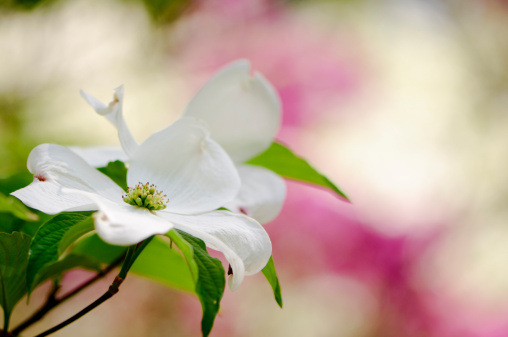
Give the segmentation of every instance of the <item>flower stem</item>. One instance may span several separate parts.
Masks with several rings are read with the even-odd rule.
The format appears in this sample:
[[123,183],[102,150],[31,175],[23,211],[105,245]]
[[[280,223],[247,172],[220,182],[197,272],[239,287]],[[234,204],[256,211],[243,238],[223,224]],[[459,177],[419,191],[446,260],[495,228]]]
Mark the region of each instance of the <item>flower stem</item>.
[[135,260],[150,241],[152,240],[152,236],[144,241],[139,243],[135,246],[129,247],[123,264],[121,270],[105,293],[95,301],[73,316],[68,319],[36,336],[34,337],[42,337],[47,336],[59,330],[75,321],[94,309],[117,293],[128,272]]
[[41,319],[50,311],[65,301],[69,299],[83,290],[92,284],[104,277],[124,260],[125,256],[123,253],[119,258],[114,261],[103,270],[96,274],[95,276],[59,298],[56,298],[56,294],[59,288],[55,283],[46,301],[43,306],[23,322],[19,324],[16,328],[12,330],[12,335],[16,336],[18,335],[27,328]]

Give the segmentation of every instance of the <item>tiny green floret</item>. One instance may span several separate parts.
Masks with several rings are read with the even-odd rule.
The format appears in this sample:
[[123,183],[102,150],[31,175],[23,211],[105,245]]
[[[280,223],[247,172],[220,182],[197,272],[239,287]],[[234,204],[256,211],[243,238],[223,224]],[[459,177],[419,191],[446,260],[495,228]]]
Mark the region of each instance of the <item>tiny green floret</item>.
[[150,210],[162,210],[166,208],[166,203],[169,202],[169,199],[163,199],[167,196],[162,194],[163,192],[157,190],[154,184],[149,185],[149,183],[144,184],[138,183],[134,188],[128,187],[127,193],[123,197],[123,201],[131,205],[146,208]]

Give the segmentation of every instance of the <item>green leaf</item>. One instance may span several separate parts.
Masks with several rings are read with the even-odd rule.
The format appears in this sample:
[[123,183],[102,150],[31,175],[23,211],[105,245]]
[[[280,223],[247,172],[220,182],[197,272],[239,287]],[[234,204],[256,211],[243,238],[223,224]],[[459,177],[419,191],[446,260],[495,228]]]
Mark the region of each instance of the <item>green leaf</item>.
[[34,221],[38,220],[38,216],[30,211],[17,199],[11,196],[6,196],[0,192],[0,213],[10,213],[19,218],[26,221]]
[[193,284],[196,284],[198,280],[199,274],[198,266],[194,258],[194,250],[192,245],[188,242],[175,230],[172,230],[166,234],[175,244],[180,250],[184,256],[188,266],[188,270],[190,271],[192,278]]
[[[201,325],[202,333],[204,337],[208,336],[213,326],[215,318],[220,308],[220,301],[223,295],[225,286],[225,273],[221,261],[210,256],[203,241],[188,234],[182,231],[178,231],[181,237],[194,249],[192,254],[187,253],[187,256],[192,256],[198,268],[198,277],[195,290],[200,300],[203,311],[203,316]],[[179,242],[185,248],[179,247],[182,251],[188,249],[187,245],[180,242],[174,241],[177,246]],[[188,261],[190,267],[192,262]]]
[[[149,278],[169,287],[178,289],[183,291],[195,293],[195,285],[185,260],[178,252],[170,248],[169,244],[156,235],[135,261],[130,271],[138,275]],[[110,264],[126,252],[126,247],[114,246],[104,242],[99,238],[97,234],[93,234],[79,241],[73,249],[71,253],[83,255],[103,263]]]
[[28,222],[20,219],[9,213],[0,213],[0,232],[8,233],[17,232],[22,232],[32,237],[34,235],[38,228],[42,223],[41,221],[33,222]]
[[[61,238],[58,247],[58,255],[60,256],[64,253],[66,249],[84,235],[94,230],[94,224],[92,216],[88,214],[84,213],[68,213],[59,215],[60,219],[59,220],[61,227],[66,222],[68,225],[71,222],[75,223],[66,228],[65,232]],[[52,227],[53,227],[55,222],[54,221]],[[64,223],[61,222],[64,220]]]
[[49,264],[38,273],[37,278],[37,284],[40,284],[46,280],[54,278],[59,277],[65,272],[72,269],[77,268],[81,268],[101,272],[101,264],[97,261],[93,259],[88,257],[75,254],[71,254],[66,256],[62,259],[53,263]]
[[122,161],[117,160],[113,162],[109,162],[106,167],[98,168],[99,171],[106,175],[110,178],[124,190],[127,190],[127,181],[126,177],[127,173],[127,169],[125,165]]
[[117,246],[111,245],[101,240],[97,234],[93,234],[82,239],[73,247],[72,252],[73,254],[77,254],[87,256],[96,260],[102,263],[111,264],[127,251],[127,247]]
[[327,178],[315,169],[303,159],[294,154],[292,151],[281,144],[274,142],[266,151],[246,163],[265,167],[282,176],[287,178],[309,183],[327,188],[336,193],[343,198],[349,200],[345,194]]
[[170,247],[169,243],[156,235],[149,244],[145,248],[134,263],[130,271],[141,276],[149,278],[161,283],[167,286],[181,290],[194,293],[195,287],[195,283],[187,265],[186,260],[176,251]]
[[93,220],[89,212],[81,212],[79,213],[62,213],[49,220],[41,226],[34,236],[30,249],[30,257],[28,262],[26,279],[29,292],[40,282],[40,274],[45,268],[49,268],[54,263],[55,263],[64,252],[75,240],[94,229]]
[[4,331],[8,327],[10,316],[14,307],[18,302],[27,292],[25,277],[26,272],[28,255],[31,239],[28,235],[18,232],[11,233],[13,234],[0,233],[0,304],[4,312]]
[[275,267],[272,256],[271,256],[267,264],[262,270],[262,272],[266,279],[267,279],[273,290],[274,298],[281,309],[283,306],[282,299],[281,290],[280,286]]

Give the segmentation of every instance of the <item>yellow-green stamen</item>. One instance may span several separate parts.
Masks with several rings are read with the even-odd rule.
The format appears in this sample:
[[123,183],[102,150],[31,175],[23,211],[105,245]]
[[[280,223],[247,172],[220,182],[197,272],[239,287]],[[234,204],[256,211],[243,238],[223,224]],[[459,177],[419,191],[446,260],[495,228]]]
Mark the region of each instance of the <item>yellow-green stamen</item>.
[[131,205],[146,208],[150,210],[161,210],[166,208],[165,203],[169,202],[169,199],[163,199],[167,196],[162,194],[163,192],[157,190],[155,185],[147,183],[146,184],[138,183],[134,188],[128,187],[127,193],[123,197],[123,201]]

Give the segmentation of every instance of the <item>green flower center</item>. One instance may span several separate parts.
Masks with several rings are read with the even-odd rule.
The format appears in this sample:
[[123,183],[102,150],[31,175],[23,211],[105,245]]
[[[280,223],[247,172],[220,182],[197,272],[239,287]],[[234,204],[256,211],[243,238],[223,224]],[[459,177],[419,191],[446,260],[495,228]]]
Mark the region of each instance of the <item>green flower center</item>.
[[142,207],[146,208],[150,210],[161,210],[166,208],[166,203],[169,202],[169,199],[163,199],[167,196],[162,194],[163,192],[157,190],[154,184],[149,185],[149,183],[144,184],[138,183],[134,188],[128,187],[127,193],[123,197],[123,201],[131,205],[136,206]]

